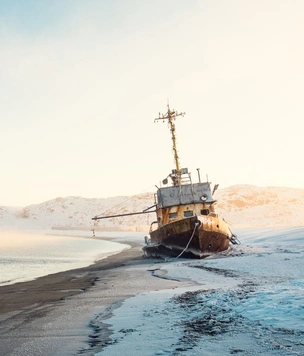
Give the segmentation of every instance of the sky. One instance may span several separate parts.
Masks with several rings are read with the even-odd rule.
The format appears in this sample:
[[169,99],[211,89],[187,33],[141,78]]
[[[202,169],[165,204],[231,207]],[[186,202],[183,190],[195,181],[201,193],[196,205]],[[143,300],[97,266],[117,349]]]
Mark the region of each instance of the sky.
[[300,0],[111,0],[0,0],[0,147],[1,151],[0,206],[24,206],[66,196],[80,196],[88,198],[102,198],[121,195],[133,195],[153,190],[175,168],[169,129],[167,123],[153,122],[159,113],[166,113],[168,101],[171,108],[187,114],[176,119],[177,146],[181,167],[188,167],[195,182],[198,168],[202,177],[219,184],[221,188],[239,184],[292,187],[304,189],[304,172],[301,156],[304,151],[302,125],[304,110],[302,97],[304,90],[304,2]]

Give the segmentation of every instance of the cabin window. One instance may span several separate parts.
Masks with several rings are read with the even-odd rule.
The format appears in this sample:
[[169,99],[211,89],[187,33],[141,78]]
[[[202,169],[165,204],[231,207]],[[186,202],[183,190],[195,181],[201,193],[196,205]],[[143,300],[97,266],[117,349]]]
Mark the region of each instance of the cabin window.
[[188,211],[184,211],[184,217],[189,217],[193,216],[193,211],[191,210],[186,210]]
[[172,219],[176,219],[177,217],[177,212],[172,212],[174,213],[169,213],[169,219],[171,220]]
[[201,211],[201,215],[209,215],[209,209],[202,209]]

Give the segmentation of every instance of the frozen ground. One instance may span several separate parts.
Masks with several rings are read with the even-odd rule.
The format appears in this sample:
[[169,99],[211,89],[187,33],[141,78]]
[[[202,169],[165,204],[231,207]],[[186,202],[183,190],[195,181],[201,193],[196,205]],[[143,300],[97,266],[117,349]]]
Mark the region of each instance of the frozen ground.
[[99,317],[110,326],[111,336],[107,346],[100,352],[95,352],[96,356],[123,355],[127,356],[178,355],[272,355],[276,356],[297,355],[304,355],[304,228],[246,230],[238,231],[242,244],[217,257],[203,260],[173,260],[161,261],[151,267],[151,271],[155,276],[173,279],[190,279],[196,283],[191,287],[149,292],[127,299],[112,312],[111,317],[104,320],[103,316],[108,311],[101,311]]

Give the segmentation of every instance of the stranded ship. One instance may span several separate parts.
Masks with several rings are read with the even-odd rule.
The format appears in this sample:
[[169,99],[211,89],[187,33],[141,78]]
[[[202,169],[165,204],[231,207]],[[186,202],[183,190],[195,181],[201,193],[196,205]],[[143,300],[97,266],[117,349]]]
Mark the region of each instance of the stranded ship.
[[158,188],[155,194],[155,204],[142,212],[98,217],[91,218],[94,220],[113,217],[151,213],[156,213],[156,220],[151,224],[149,233],[145,238],[145,242],[143,249],[146,256],[165,256],[189,258],[203,258],[227,250],[230,244],[238,244],[239,242],[237,238],[230,229],[226,221],[217,214],[215,210],[215,205],[216,201],[212,196],[219,185],[215,185],[212,190],[210,181],[201,182],[200,174],[200,170],[197,168],[198,182],[193,183],[191,175],[187,168],[180,168],[179,159],[176,144],[176,138],[175,121],[178,116],[184,116],[184,113],[179,113],[174,110],[170,110],[169,104],[165,114],[160,114],[154,121],[167,121],[170,129],[173,148],[175,167],[167,177],[162,182],[162,186]]

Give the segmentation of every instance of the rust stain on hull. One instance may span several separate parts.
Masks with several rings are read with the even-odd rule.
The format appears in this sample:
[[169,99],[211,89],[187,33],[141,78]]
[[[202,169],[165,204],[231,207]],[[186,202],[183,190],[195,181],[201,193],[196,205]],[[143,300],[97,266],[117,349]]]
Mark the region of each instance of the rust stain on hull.
[[[167,224],[150,233],[151,241],[150,252],[157,254],[157,250],[162,254],[177,256],[183,251],[182,257],[204,258],[209,255],[221,252],[228,249],[231,234],[228,228],[224,225],[222,226],[221,221],[215,217],[206,217],[200,220],[196,217],[192,217]],[[199,227],[195,228],[195,223],[199,223]],[[149,254],[149,245],[146,250]]]

